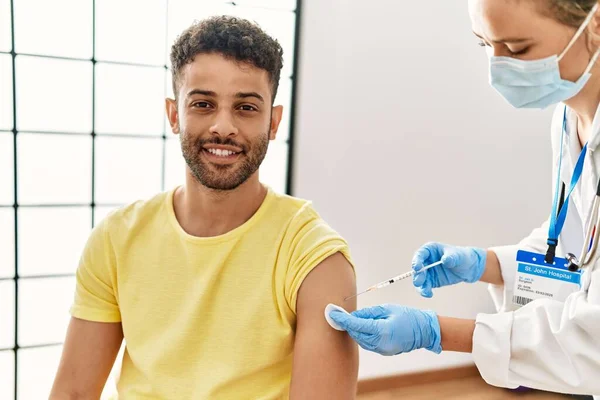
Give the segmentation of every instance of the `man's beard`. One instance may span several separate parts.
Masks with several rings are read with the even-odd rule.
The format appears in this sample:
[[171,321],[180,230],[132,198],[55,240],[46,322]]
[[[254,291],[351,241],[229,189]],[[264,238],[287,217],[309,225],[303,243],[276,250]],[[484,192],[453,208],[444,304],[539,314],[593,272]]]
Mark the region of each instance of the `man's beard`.
[[[199,138],[195,139],[183,130],[180,135],[181,145],[183,156],[195,179],[204,186],[210,189],[222,191],[226,191],[235,189],[243,183],[258,170],[266,155],[269,143],[269,136],[268,131],[247,145],[240,144],[229,138],[224,139],[219,136],[215,136],[210,138]],[[236,163],[228,165],[220,165],[210,163],[204,159],[201,153],[205,151],[203,147],[208,144],[223,145],[234,146],[241,149],[240,158]]]

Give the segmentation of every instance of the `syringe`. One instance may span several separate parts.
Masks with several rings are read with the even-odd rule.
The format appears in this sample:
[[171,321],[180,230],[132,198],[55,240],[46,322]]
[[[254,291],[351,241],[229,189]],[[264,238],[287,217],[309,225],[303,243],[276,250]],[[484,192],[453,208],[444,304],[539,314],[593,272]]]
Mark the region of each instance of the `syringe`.
[[[411,270],[407,272],[376,284],[371,286],[365,290],[352,296],[345,298],[344,301],[353,298],[370,291],[383,288],[399,281],[405,279],[414,275],[415,271],[411,269]],[[436,262],[429,265],[423,267],[419,272],[422,272],[434,267],[442,264],[442,260]]]

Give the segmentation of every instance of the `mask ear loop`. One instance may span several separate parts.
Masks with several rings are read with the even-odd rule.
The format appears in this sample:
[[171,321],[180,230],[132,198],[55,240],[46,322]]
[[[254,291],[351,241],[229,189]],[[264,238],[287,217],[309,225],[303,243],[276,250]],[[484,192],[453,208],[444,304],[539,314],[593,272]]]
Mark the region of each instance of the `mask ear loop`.
[[[599,5],[600,4],[596,3],[591,10],[584,21],[574,35],[569,43],[563,51],[558,57],[558,61],[560,61],[587,27],[597,10]],[[594,60],[595,63],[595,58],[598,58],[596,53]],[[595,64],[592,61],[591,65]]]
[[600,48],[598,48],[587,67],[583,74],[584,75],[588,74],[590,71],[594,66],[597,60],[600,55]]

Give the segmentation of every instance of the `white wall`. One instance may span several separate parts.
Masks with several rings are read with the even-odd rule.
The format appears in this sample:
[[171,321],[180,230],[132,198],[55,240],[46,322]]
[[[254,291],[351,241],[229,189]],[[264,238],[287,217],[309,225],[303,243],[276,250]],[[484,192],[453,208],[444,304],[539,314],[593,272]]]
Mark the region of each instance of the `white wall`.
[[[487,59],[472,33],[466,3],[443,0],[420,1],[376,0],[304,0],[294,175],[294,194],[312,200],[320,214],[349,241],[357,267],[359,289],[409,269],[413,251],[424,242],[434,240],[463,245],[485,246],[514,243],[546,218],[551,202],[549,122],[551,111],[515,111],[487,84]],[[483,284],[465,285],[439,290],[431,300],[421,299],[407,281],[360,298],[359,307],[391,302],[431,309],[448,316],[474,318],[478,312],[492,312],[492,303]],[[394,357],[384,357],[361,351],[360,377],[365,378],[470,363],[470,355],[449,353],[437,356],[425,351]]]

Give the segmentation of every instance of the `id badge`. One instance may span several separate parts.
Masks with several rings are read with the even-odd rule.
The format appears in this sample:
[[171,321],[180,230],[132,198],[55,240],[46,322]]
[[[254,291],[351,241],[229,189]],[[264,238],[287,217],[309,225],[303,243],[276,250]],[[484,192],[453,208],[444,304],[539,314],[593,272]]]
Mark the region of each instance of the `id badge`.
[[517,272],[514,287],[512,303],[518,307],[523,306],[534,300],[546,298],[563,302],[566,300],[569,295],[579,290],[581,286],[581,271],[572,272],[568,270],[568,263],[565,258],[555,257],[554,264],[548,264],[544,261],[545,255],[520,250],[517,254]]

